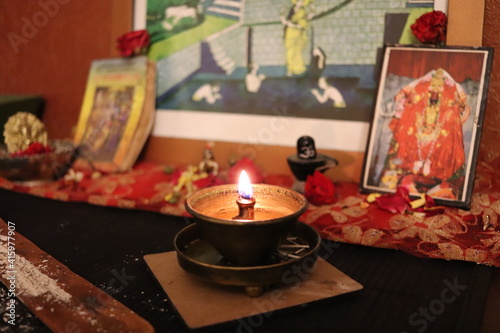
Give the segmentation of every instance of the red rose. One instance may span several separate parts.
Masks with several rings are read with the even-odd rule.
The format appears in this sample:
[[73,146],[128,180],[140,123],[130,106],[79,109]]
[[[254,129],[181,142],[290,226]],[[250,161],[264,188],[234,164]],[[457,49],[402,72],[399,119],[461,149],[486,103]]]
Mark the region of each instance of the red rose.
[[440,11],[433,11],[424,14],[417,19],[414,24],[411,25],[411,29],[413,33],[419,41],[423,43],[434,44],[441,42],[445,42],[446,38],[446,29],[447,19],[446,14]]
[[334,203],[335,199],[334,195],[335,193],[335,187],[332,181],[327,177],[319,171],[315,171],[313,175],[308,175],[305,184],[304,195],[309,202],[315,205],[319,205],[328,204]]
[[117,48],[121,55],[122,56],[127,57],[141,54],[145,54],[148,47],[150,43],[150,36],[147,30],[139,30],[127,33],[121,36],[117,40]]

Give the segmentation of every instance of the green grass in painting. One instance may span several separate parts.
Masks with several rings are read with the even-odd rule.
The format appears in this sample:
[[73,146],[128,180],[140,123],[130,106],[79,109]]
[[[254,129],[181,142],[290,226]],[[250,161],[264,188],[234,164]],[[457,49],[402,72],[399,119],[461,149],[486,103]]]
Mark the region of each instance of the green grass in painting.
[[401,36],[398,44],[408,45],[415,44],[422,44],[418,40],[413,34],[411,30],[411,25],[422,15],[432,10],[432,8],[411,8],[411,9]]
[[149,59],[157,61],[185,48],[186,47],[199,42],[205,39],[211,35],[224,29],[236,23],[233,20],[211,16],[206,16],[204,22],[200,25],[191,29],[179,33],[166,39],[153,44],[150,48],[148,55]]

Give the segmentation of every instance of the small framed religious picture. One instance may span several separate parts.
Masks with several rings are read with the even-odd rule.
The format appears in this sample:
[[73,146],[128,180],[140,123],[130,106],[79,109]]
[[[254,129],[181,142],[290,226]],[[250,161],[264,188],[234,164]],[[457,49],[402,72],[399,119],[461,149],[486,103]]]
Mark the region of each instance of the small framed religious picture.
[[360,186],[361,192],[394,192],[398,186],[408,187],[411,195],[417,196],[425,192],[441,205],[469,208],[472,193],[475,169],[488,86],[493,50],[488,48],[409,46],[386,45],[384,49],[379,84],[375,100],[373,118],[370,129]]
[[75,144],[81,148],[83,158],[76,161],[78,167],[84,168],[90,166],[100,171],[109,172],[120,172],[130,170],[136,161],[151,131],[155,114],[154,100],[155,67],[146,56],[135,56],[126,58],[99,59],[92,62],[74,140]]

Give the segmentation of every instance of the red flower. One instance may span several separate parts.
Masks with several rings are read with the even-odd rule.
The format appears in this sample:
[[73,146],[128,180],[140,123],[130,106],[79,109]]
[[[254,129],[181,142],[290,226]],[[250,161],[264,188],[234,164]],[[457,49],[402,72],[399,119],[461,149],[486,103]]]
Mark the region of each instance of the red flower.
[[313,175],[308,175],[305,184],[304,195],[309,202],[315,205],[319,205],[328,204],[334,203],[335,199],[335,187],[332,181],[327,177],[319,171],[315,171]]
[[240,160],[235,164],[231,167],[230,167],[228,171],[229,183],[236,184],[239,182],[239,178],[242,170],[246,172],[252,184],[256,184],[261,183],[264,181],[263,177],[262,172],[259,167],[257,167],[253,161],[249,158],[245,157]]
[[38,142],[33,142],[24,150],[13,153],[10,154],[11,157],[20,157],[39,154],[52,152],[52,148],[48,145],[43,145],[42,143]]
[[447,15],[440,11],[433,11],[424,14],[417,19],[414,24],[411,25],[411,29],[413,33],[420,42],[430,44],[435,44],[441,42],[445,42],[446,38],[446,33]]
[[121,36],[117,40],[117,48],[121,55],[122,56],[127,57],[135,55],[145,54],[150,43],[150,36],[147,30],[138,30],[131,32],[127,33]]

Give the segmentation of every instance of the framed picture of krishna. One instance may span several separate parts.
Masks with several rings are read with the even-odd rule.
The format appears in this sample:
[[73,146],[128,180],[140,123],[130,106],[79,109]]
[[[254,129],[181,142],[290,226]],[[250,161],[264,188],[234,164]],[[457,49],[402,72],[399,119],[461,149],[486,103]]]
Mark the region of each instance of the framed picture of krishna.
[[374,112],[369,135],[360,187],[363,192],[394,192],[398,186],[408,187],[411,195],[417,196],[425,192],[439,204],[467,208],[470,203],[475,172],[475,167],[487,94],[490,69],[493,49],[485,48],[430,47],[387,45],[384,50],[379,84],[375,101]]

